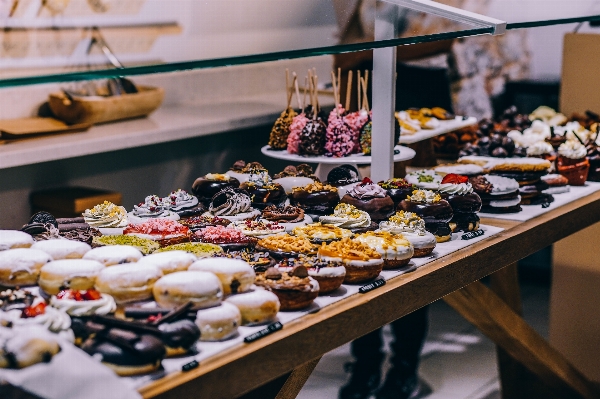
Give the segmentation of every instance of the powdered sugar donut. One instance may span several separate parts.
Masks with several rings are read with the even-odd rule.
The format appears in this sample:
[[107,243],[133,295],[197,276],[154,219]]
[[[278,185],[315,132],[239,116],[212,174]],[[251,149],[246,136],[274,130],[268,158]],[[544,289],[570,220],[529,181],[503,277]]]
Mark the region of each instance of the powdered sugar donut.
[[50,239],[52,240],[47,240],[35,242],[30,248],[43,251],[50,255],[54,260],[69,259],[81,259],[87,252],[91,250],[91,246],[86,243],[64,239]]
[[280,308],[280,303],[277,295],[264,289],[256,288],[254,290],[239,294],[229,296],[225,301],[236,306],[240,311],[242,319],[242,325],[252,325],[261,324],[274,321]]
[[174,251],[162,252],[149,255],[142,258],[137,262],[138,264],[151,265],[158,267],[165,275],[168,274],[179,271],[184,271],[188,269],[190,265],[196,261],[197,257],[190,253],[180,250],[176,250]]
[[222,284],[217,276],[212,273],[201,271],[183,271],[169,274],[161,278],[154,286],[153,292],[154,298],[160,307],[171,309],[189,302],[193,303],[194,308],[198,309],[211,307],[220,304],[223,294]]
[[111,246],[107,246],[95,248],[84,255],[84,259],[94,260],[104,264],[106,266],[128,263],[134,263],[141,259],[143,255],[138,249],[132,246],[124,245],[113,245]]
[[200,341],[219,341],[231,338],[237,333],[238,327],[242,321],[240,310],[235,305],[228,303],[222,303],[221,305],[207,309],[199,310],[197,313],[195,322],[201,332]]
[[127,264],[104,268],[98,275],[96,281],[95,288],[102,293],[111,295],[117,303],[124,303],[149,299],[152,297],[152,292],[154,285],[164,274],[157,267],[149,265]]
[[223,288],[223,294],[226,295],[243,292],[248,290],[254,282],[255,276],[255,271],[248,263],[240,259],[218,258],[205,258],[194,262],[189,268],[190,271],[201,271],[214,273],[218,277],[222,284]]
[[0,285],[9,286],[9,287],[35,285],[37,282],[40,272],[42,266],[52,261],[52,257],[45,252],[29,248],[17,248],[0,252]]
[[63,288],[68,288],[80,290],[86,290],[94,287],[97,275],[106,267],[97,261],[80,259],[64,259],[50,262],[42,266],[38,282],[41,289],[48,294],[55,295]]
[[18,248],[26,248],[31,247],[34,243],[32,236],[24,232],[16,230],[0,230],[0,251],[9,249]]

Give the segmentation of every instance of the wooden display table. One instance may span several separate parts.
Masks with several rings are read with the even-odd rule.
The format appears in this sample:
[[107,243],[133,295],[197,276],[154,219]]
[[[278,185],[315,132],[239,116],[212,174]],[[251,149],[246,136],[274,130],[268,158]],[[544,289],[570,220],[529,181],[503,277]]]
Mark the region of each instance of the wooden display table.
[[[421,307],[442,298],[496,343],[501,349],[499,355],[504,394],[508,396],[514,380],[505,378],[510,375],[526,376],[540,379],[555,397],[584,398],[596,398],[600,396],[595,386],[573,367],[520,317],[520,301],[515,262],[571,234],[600,221],[600,192],[596,192],[526,222],[503,221],[492,219],[481,220],[486,224],[502,227],[506,230],[452,254],[438,259],[412,272],[392,279],[384,286],[365,294],[352,296],[285,325],[282,330],[250,344],[242,344],[210,358],[191,371],[171,374],[139,389],[144,398],[235,398],[273,381],[264,387],[261,397],[273,397],[282,388],[276,398],[294,398],[322,356],[332,350]],[[492,289],[486,286],[478,280],[492,274]]]

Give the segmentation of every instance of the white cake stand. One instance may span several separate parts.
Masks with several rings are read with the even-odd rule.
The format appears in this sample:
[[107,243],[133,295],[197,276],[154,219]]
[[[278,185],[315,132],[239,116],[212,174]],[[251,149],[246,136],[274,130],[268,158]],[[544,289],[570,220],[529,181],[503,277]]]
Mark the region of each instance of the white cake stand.
[[[349,156],[341,158],[321,156],[307,156],[288,153],[286,150],[273,150],[267,145],[261,148],[261,152],[265,155],[274,158],[299,163],[319,163],[315,173],[316,176],[323,181],[325,181],[330,170],[344,164],[350,164],[354,166],[371,164],[371,156],[367,156],[362,154],[353,154]],[[394,148],[400,152],[394,155],[394,162],[406,161],[415,157],[415,151],[407,147],[398,145]]]

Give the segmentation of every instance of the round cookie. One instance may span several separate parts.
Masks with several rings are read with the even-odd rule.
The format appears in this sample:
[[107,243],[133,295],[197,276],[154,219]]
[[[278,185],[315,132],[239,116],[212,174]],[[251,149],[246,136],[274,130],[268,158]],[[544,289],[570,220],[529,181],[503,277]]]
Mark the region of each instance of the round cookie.
[[37,282],[40,272],[42,266],[52,261],[52,257],[45,252],[29,248],[17,248],[0,252],[0,285],[9,287],[35,285]]
[[97,276],[105,267],[103,264],[93,260],[77,259],[64,259],[50,262],[42,266],[38,282],[41,289],[48,294],[55,295],[59,293],[61,289],[66,288],[81,290],[86,290],[94,287]]
[[199,310],[196,315],[196,324],[201,332],[200,341],[221,341],[233,337],[237,332],[238,326],[242,323],[242,319],[240,311],[235,305],[228,303],[223,303],[218,306],[207,309]]
[[115,245],[111,246],[107,246],[95,248],[84,255],[83,259],[94,260],[104,264],[105,266],[109,266],[127,263],[134,263],[141,259],[143,255],[138,249],[132,246],[124,245]]
[[278,297],[272,292],[262,289],[257,289],[244,293],[229,296],[224,302],[234,304],[239,310],[242,318],[242,325],[253,325],[266,323],[274,321],[280,308],[280,303]]
[[226,295],[238,293],[246,291],[251,287],[255,279],[255,274],[254,270],[247,262],[238,259],[220,258],[205,258],[194,262],[189,268],[190,271],[201,271],[214,273],[219,279],[223,287],[223,294]]
[[149,299],[152,297],[153,285],[164,275],[157,267],[149,265],[125,264],[105,268],[98,274],[95,285],[95,288],[102,293],[111,295],[117,303],[124,303]]
[[177,272],[166,275],[156,282],[153,289],[154,298],[158,305],[163,308],[172,309],[185,304],[191,301],[195,309],[207,308],[220,304],[223,294],[223,290],[221,282],[217,276],[212,273],[200,271],[191,271],[187,271]]
[[38,241],[31,246],[32,249],[43,251],[50,255],[54,260],[69,259],[81,259],[87,252],[91,250],[91,246],[82,242],[63,239],[52,239],[50,240]]
[[18,248],[26,248],[31,247],[34,243],[32,236],[24,232],[16,230],[0,230],[0,251],[9,249]]
[[197,260],[197,257],[191,253],[180,250],[173,251],[170,251],[157,253],[143,257],[136,264],[151,265],[158,267],[165,275],[175,272],[187,270],[191,264]]

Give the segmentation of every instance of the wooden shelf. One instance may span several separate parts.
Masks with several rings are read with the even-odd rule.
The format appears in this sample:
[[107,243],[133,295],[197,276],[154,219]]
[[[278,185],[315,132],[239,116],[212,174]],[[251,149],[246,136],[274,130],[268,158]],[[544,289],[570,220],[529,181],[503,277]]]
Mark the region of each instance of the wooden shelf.
[[390,280],[385,286],[363,295],[356,295],[286,325],[283,330],[251,344],[238,345],[202,363],[199,368],[186,373],[174,373],[141,388],[140,392],[144,397],[177,398],[185,397],[230,398],[237,397],[323,355],[333,349],[487,276],[573,233],[600,221],[600,193],[596,192],[526,222],[486,219],[482,223],[504,227],[505,231],[452,254],[441,258],[412,272]]

